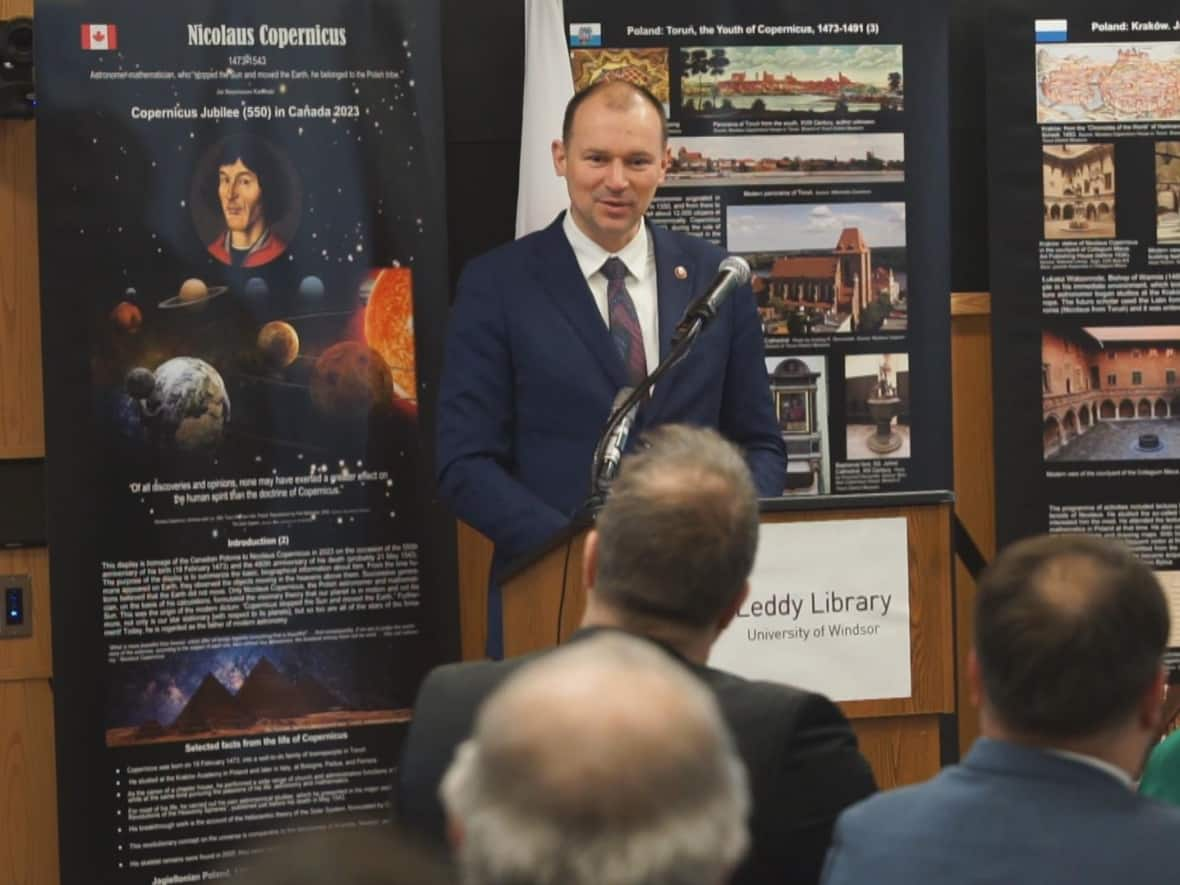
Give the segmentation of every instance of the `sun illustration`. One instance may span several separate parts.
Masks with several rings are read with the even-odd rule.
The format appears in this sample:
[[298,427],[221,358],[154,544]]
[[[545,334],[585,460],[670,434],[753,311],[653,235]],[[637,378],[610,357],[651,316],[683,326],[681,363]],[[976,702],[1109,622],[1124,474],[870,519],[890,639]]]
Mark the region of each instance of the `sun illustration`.
[[364,334],[366,343],[381,355],[391,370],[395,392],[401,398],[417,401],[411,270],[407,268],[385,268],[372,271],[364,286],[370,293],[364,316]]

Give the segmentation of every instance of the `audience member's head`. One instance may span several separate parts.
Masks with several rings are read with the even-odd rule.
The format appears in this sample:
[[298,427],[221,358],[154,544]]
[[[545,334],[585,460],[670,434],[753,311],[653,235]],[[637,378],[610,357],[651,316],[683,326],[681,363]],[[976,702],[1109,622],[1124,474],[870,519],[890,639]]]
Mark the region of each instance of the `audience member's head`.
[[606,607],[613,624],[649,635],[657,625],[678,626],[689,633],[704,632],[711,640],[732,618],[745,595],[757,545],[759,525],[757,498],[749,470],[739,450],[712,430],[681,425],[664,425],[645,435],[646,447],[626,457],[587,543],[584,559],[585,581],[592,597],[587,623],[594,623]]
[[454,885],[456,879],[446,861],[418,842],[407,839],[387,826],[301,834],[275,841],[249,870],[234,879],[235,885]]
[[1078,535],[1048,535],[1025,540],[1006,548],[980,581],[975,614],[975,648],[972,674],[985,716],[1004,736],[1052,746],[1149,735],[1154,731],[1162,690],[1161,661],[1169,633],[1169,616],[1162,590],[1152,571],[1118,542]]
[[656,647],[618,633],[603,633],[566,646],[519,670],[482,707],[473,736],[461,746],[441,786],[464,885],[720,885],[746,851],[748,798],[745,774],[711,693],[672,657]]

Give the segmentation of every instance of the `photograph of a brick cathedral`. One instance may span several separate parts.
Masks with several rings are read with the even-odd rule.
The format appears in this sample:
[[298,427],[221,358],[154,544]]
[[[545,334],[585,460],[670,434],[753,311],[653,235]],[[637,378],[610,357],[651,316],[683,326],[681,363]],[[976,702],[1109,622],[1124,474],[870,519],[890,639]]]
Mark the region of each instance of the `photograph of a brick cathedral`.
[[1046,461],[1096,461],[1154,459],[1180,459],[1180,326],[1140,326],[1132,327],[1090,327],[1042,331],[1043,450]]
[[904,203],[860,203],[750,206],[731,206],[727,210],[727,248],[745,257],[754,272],[752,285],[768,344],[778,337],[906,331],[908,316]]

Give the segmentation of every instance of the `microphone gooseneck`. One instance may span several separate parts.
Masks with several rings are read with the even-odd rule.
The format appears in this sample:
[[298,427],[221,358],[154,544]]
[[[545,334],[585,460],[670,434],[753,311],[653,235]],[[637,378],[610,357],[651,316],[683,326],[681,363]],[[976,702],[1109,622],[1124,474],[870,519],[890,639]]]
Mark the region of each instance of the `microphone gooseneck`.
[[720,262],[717,275],[707,289],[688,306],[676,327],[667,357],[635,387],[623,387],[616,394],[606,426],[596,446],[591,468],[591,490],[584,509],[595,515],[605,502],[609,487],[616,474],[639,408],[648,397],[656,382],[670,369],[685,357],[703,330],[717,315],[726,298],[737,288],[749,282],[751,275],[749,264],[739,256],[728,256]]

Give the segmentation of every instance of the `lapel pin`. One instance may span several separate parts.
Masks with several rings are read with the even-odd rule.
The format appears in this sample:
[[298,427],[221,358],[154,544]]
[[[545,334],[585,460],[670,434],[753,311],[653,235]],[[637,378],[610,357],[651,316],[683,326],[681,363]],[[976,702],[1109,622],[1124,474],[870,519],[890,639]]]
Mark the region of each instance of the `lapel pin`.
[[688,274],[686,268],[679,265],[674,268],[674,276],[679,280],[683,280],[687,278]]

